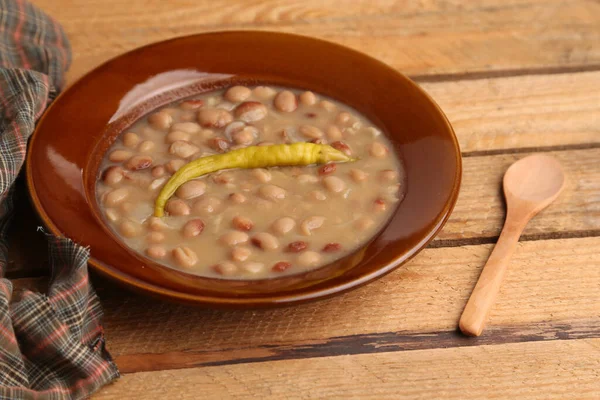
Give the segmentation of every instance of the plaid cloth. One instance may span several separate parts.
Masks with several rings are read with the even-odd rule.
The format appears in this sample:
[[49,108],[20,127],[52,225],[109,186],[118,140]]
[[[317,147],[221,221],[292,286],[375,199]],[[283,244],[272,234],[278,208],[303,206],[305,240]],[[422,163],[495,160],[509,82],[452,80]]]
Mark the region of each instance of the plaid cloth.
[[13,210],[12,195],[15,180],[24,163],[27,141],[34,129],[35,123],[64,82],[64,73],[70,62],[70,50],[68,41],[60,25],[25,0],[0,0],[0,399],[83,399],[120,375],[105,347],[101,322],[102,312],[99,301],[88,279],[87,263],[89,251],[67,239],[48,235],[50,264],[52,271],[47,295],[26,291],[14,294],[11,282],[3,277],[7,266],[7,227]]

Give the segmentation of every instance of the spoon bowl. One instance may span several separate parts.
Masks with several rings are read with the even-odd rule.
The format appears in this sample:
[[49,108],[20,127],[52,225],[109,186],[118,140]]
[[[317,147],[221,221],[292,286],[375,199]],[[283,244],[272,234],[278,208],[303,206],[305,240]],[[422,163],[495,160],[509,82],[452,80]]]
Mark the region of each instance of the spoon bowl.
[[555,200],[563,189],[565,181],[564,174],[558,161],[554,158],[547,155],[540,154],[526,157],[512,164],[506,172],[503,181],[503,186],[507,204],[508,207],[517,207],[530,212],[532,217]]

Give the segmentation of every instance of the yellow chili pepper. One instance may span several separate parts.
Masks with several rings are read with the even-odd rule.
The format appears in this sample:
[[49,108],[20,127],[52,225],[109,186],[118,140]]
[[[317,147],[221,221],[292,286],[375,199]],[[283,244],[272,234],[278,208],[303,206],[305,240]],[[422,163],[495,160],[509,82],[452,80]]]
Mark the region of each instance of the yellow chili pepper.
[[290,166],[320,164],[330,162],[347,162],[356,160],[328,145],[315,144],[302,142],[300,143],[265,146],[253,146],[231,151],[227,153],[199,158],[181,167],[169,180],[162,189],[157,198],[155,204],[154,215],[161,218],[164,214],[164,208],[167,201],[181,185],[191,180],[210,173],[225,169],[239,168],[244,169],[259,168],[279,166]]

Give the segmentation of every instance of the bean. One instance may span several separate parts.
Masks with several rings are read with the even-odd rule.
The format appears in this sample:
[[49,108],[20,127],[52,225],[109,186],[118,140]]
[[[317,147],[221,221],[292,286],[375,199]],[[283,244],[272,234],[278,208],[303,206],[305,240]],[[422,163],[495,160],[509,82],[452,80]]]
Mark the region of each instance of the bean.
[[156,190],[161,187],[167,182],[167,178],[165,177],[161,177],[163,178],[158,178],[153,180],[148,186],[149,189],[153,191]]
[[323,136],[323,132],[319,129],[313,126],[307,125],[301,125],[299,129],[300,133],[304,136],[310,139],[318,139],[322,137]]
[[335,172],[337,168],[335,163],[329,163],[322,165],[318,170],[318,174],[321,175],[327,175],[331,174]]
[[254,141],[258,134],[258,130],[254,127],[247,127],[239,131],[232,134],[233,141],[237,144],[246,145],[250,145]]
[[231,173],[227,172],[221,172],[212,176],[212,179],[214,183],[221,184],[226,184],[231,183],[234,181],[234,177]]
[[194,122],[179,122],[181,123],[176,123],[171,126],[171,131],[181,131],[190,134],[194,134],[200,132],[201,128],[200,125]]
[[319,104],[319,107],[329,112],[331,112],[335,110],[337,108],[335,104],[331,102],[326,100],[322,100]]
[[104,197],[104,202],[103,202],[106,207],[112,207],[120,203],[126,199],[130,193],[128,188],[124,187],[124,188],[115,189],[107,193]]
[[165,211],[170,215],[179,216],[186,215],[190,215],[190,208],[187,203],[179,199],[175,199],[171,198],[165,206]]
[[343,126],[350,125],[355,121],[355,119],[350,113],[343,111],[338,114],[335,119],[336,123]]
[[209,147],[215,150],[223,152],[230,148],[230,143],[224,139],[219,137],[214,137],[209,139],[208,138],[207,144]]
[[325,220],[325,217],[319,216],[312,216],[307,218],[301,223],[300,228],[301,233],[308,236],[312,235],[312,231],[320,228],[323,224]]
[[165,137],[165,142],[168,143],[172,143],[178,141],[186,141],[190,140],[190,134],[186,132],[177,130],[175,130],[168,133]]
[[326,194],[321,191],[317,190],[316,190],[309,192],[309,198],[310,198],[317,201],[323,201],[327,199],[327,198]]
[[374,138],[380,136],[382,132],[378,129],[374,127],[369,127],[364,130]]
[[258,192],[261,197],[267,200],[271,200],[275,201],[284,199],[286,197],[286,193],[285,189],[275,185],[264,185],[259,188]]
[[159,112],[152,114],[148,117],[148,121],[151,126],[156,129],[160,130],[164,130],[168,129],[171,125],[173,121],[173,119],[171,115],[163,110]]
[[154,166],[151,171],[151,175],[155,178],[159,178],[165,175],[165,170],[164,166]]
[[238,268],[235,264],[230,262],[225,261],[213,266],[213,270],[217,273],[224,276],[230,276],[234,275],[238,272]]
[[111,166],[104,171],[103,176],[103,180],[105,184],[112,186],[116,185],[122,181],[124,176],[125,171],[121,167],[115,166]]
[[165,248],[161,246],[154,245],[149,247],[148,247],[145,252],[150,257],[157,259],[161,259],[165,257],[166,255],[166,250]]
[[175,261],[180,267],[185,268],[190,268],[194,266],[198,262],[198,258],[195,252],[188,247],[182,246],[183,247],[178,247],[172,250],[172,255]]
[[229,196],[229,200],[230,200],[235,203],[240,204],[245,203],[247,200],[246,196],[240,193],[231,193]]
[[191,111],[185,111],[187,112],[182,112],[179,117],[179,120],[183,122],[190,122],[197,121],[197,118],[196,113],[195,113]]
[[387,156],[388,150],[386,146],[379,142],[373,142],[370,146],[369,151],[370,155],[376,158],[383,158]]
[[169,152],[181,158],[187,158],[197,153],[200,149],[196,146],[188,142],[184,141],[174,141],[169,148]]
[[383,199],[379,198],[374,201],[373,208],[376,212],[380,212],[385,211],[387,207],[385,202]]
[[221,200],[214,197],[203,197],[193,205],[193,209],[194,213],[199,214],[210,214],[219,211],[221,207]]
[[265,183],[271,181],[272,177],[271,173],[267,170],[262,168],[254,168],[251,173],[259,182]]
[[345,143],[341,141],[337,141],[332,143],[331,142],[331,146],[349,156],[353,153],[352,152],[349,146]]
[[148,168],[152,166],[153,161],[152,157],[148,156],[133,156],[125,163],[125,167],[128,169],[133,171],[140,170]]
[[245,122],[255,122],[261,120],[266,117],[267,113],[268,113],[267,108],[264,104],[254,101],[250,101],[239,104],[236,108],[234,112],[235,116],[239,119]]
[[337,243],[329,243],[325,245],[322,250],[323,252],[328,253],[337,252],[341,250],[342,248],[341,244]]
[[187,238],[195,237],[201,234],[205,227],[205,223],[200,219],[191,219],[183,226],[182,231],[183,236]]
[[251,95],[252,91],[248,88],[244,86],[233,86],[228,89],[224,94],[224,98],[228,101],[236,103],[237,102],[241,102],[247,99]]
[[334,176],[328,176],[323,179],[323,183],[324,185],[330,192],[335,193],[339,193],[343,191],[346,187],[346,185],[344,181],[338,177]]
[[206,190],[206,183],[200,180],[193,180],[186,182],[179,187],[176,192],[177,197],[184,199],[190,199],[198,197],[204,194]]
[[263,271],[265,267],[265,264],[257,262],[248,262],[242,265],[242,269],[247,272],[254,274],[257,274]]
[[200,124],[204,127],[208,127],[221,128],[225,126],[230,123],[233,119],[232,114],[226,110],[213,108],[204,108],[199,111],[198,116],[198,120]]
[[222,235],[218,240],[223,244],[229,246],[234,246],[245,243],[249,240],[248,234],[240,231],[231,231]]
[[367,230],[373,226],[375,222],[369,217],[364,216],[360,217],[356,220],[354,225],[357,230],[363,231]]
[[127,214],[132,213],[134,209],[134,205],[130,202],[122,202],[119,206],[119,207],[123,213]]
[[166,169],[172,174],[173,174],[179,170],[184,164],[185,166],[185,161],[177,159],[176,160],[172,160],[168,161],[165,165]]
[[105,208],[105,214],[108,220],[112,222],[114,222],[118,221],[119,218],[118,211],[115,211],[117,210],[111,208],[107,208],[106,210]]
[[273,265],[272,270],[274,272],[283,272],[290,268],[293,265],[289,262],[285,261],[280,261]]
[[139,144],[138,150],[142,153],[148,153],[153,151],[155,147],[155,143],[154,142],[149,140],[146,140]]
[[314,267],[318,265],[321,259],[321,257],[319,253],[312,251],[306,251],[302,253],[297,257],[297,263],[302,266],[305,267]]
[[215,132],[213,130],[209,129],[203,129],[199,132],[198,137],[203,140],[207,140],[214,137],[215,136]]
[[204,101],[199,99],[192,99],[194,100],[189,100],[182,102],[179,106],[181,109],[186,110],[194,110],[199,108],[203,106],[204,105]]
[[389,170],[382,170],[379,175],[381,180],[385,182],[392,182],[397,180],[399,175],[397,171],[388,169]]
[[242,231],[248,231],[252,229],[254,225],[253,221],[250,219],[246,217],[241,216],[237,216],[232,219],[232,224],[235,229]]
[[295,94],[287,90],[283,90],[285,91],[280,92],[275,96],[274,101],[274,105],[277,110],[284,112],[293,112],[297,107],[297,100]]
[[304,241],[296,241],[288,244],[286,251],[289,252],[294,253],[298,253],[303,251],[307,249],[308,248],[308,244]]
[[297,178],[300,183],[314,183],[318,181],[319,179],[315,176],[307,174],[301,174],[303,175],[299,175],[298,178]]
[[282,236],[288,233],[295,227],[296,223],[294,219],[290,217],[282,217],[273,222],[271,226],[271,230],[277,235]]
[[313,105],[316,103],[317,99],[314,93],[310,91],[307,91],[300,94],[299,99],[302,105]]
[[252,237],[251,241],[253,245],[260,248],[264,250],[274,250],[279,248],[279,243],[278,239],[274,236],[265,232],[261,232],[256,234]]
[[243,247],[234,247],[231,251],[231,259],[234,261],[244,261],[248,259],[252,253],[252,252],[249,248]]
[[276,91],[273,89],[269,87],[263,86],[259,86],[255,88],[254,88],[253,92],[254,96],[255,96],[262,99],[267,99],[271,98],[275,95]]
[[164,229],[168,228],[168,225],[160,218],[152,216],[148,219],[147,224],[148,222],[149,229],[156,231],[164,230]]
[[119,230],[121,234],[125,237],[130,238],[137,236],[140,234],[140,229],[138,225],[130,221],[123,221],[119,226]]
[[140,138],[136,133],[132,132],[128,132],[123,135],[123,144],[128,147],[132,148],[136,147],[139,143],[141,139]]
[[247,126],[244,122],[240,121],[234,121],[227,125],[224,130],[224,133],[227,137],[231,138],[233,134],[242,130]]
[[146,241],[149,243],[160,243],[164,241],[166,237],[163,233],[156,231],[152,231],[148,233],[146,237]]
[[114,151],[110,153],[109,157],[108,157],[111,162],[122,162],[128,159],[132,156],[132,152],[125,150],[114,150]]
[[341,130],[336,126],[335,125],[331,125],[327,127],[326,131],[326,135],[329,140],[334,141],[338,141],[342,139],[343,137]]
[[350,175],[353,181],[357,182],[355,183],[360,183],[364,181],[368,178],[369,174],[362,170],[358,169],[351,169],[350,171]]

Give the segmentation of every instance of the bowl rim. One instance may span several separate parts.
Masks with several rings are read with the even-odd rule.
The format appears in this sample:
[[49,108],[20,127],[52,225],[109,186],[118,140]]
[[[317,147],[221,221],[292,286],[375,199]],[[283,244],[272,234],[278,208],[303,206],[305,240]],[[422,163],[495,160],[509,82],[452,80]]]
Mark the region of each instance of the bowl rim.
[[[459,143],[454,130],[443,110],[427,92],[403,73],[374,57],[337,43],[309,36],[279,32],[256,30],[227,30],[186,35],[152,43],[132,49],[109,59],[82,75],[59,94],[37,122],[36,127],[29,140],[30,149],[36,140],[45,119],[68,91],[80,84],[88,76],[102,69],[113,62],[136,52],[150,49],[183,39],[192,37],[234,34],[257,33],[285,36],[301,40],[317,41],[369,59],[380,67],[391,71],[400,79],[417,91],[432,105],[442,119],[445,127],[450,134],[456,168],[454,179],[448,200],[434,222],[435,227],[429,231],[421,241],[414,245],[407,251],[396,256],[389,262],[376,270],[351,279],[344,283],[322,288],[306,287],[302,293],[274,293],[264,297],[244,298],[208,296],[181,292],[140,280],[114,268],[107,268],[92,255],[87,262],[97,271],[118,283],[150,295],[180,302],[191,303],[213,307],[230,307],[243,306],[266,307],[276,305],[283,305],[323,299],[351,290],[377,279],[391,272],[398,266],[410,260],[430,243],[441,230],[449,218],[457,202],[462,179],[462,159]],[[53,222],[44,208],[35,188],[32,163],[33,157],[26,157],[26,179],[29,196],[35,210],[44,224],[53,235],[67,237]],[[379,235],[380,230],[373,239]]]

